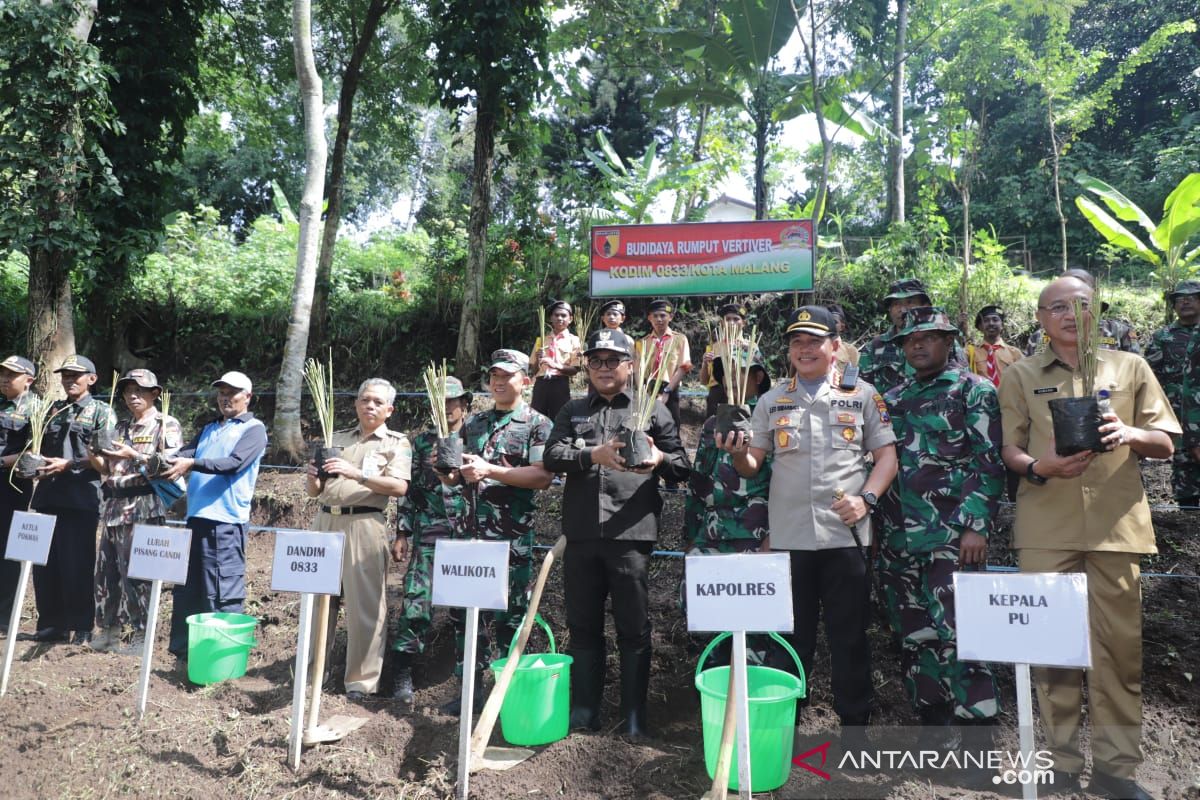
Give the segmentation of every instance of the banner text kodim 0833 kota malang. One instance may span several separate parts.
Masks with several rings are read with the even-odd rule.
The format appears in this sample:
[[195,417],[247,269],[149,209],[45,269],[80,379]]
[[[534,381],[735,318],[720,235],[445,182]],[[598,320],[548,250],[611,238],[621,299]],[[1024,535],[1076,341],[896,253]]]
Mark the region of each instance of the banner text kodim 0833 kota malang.
[[591,297],[620,297],[674,295],[713,295],[776,291],[809,291],[813,288],[814,238],[811,220],[772,220],[768,221],[596,226],[592,228],[590,291]]

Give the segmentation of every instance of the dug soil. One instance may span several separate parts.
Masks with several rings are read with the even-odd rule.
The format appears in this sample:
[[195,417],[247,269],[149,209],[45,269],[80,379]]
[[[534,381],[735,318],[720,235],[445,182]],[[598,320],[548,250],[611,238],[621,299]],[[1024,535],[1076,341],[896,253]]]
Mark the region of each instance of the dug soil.
[[[166,624],[159,625],[147,713],[140,721],[136,713],[139,658],[95,653],[81,646],[17,643],[8,695],[0,699],[1,796],[7,798],[442,798],[454,795],[458,720],[437,710],[459,690],[453,672],[454,635],[445,613],[439,610],[431,648],[415,670],[416,703],[410,708],[383,696],[352,703],[345,697],[337,664],[345,649],[341,633],[323,703],[323,716],[343,714],[367,718],[364,726],[339,742],[305,749],[298,773],[286,765],[300,596],[270,591],[273,533],[260,530],[248,543],[248,613],[259,617],[258,638],[245,677],[207,687],[193,686],[166,652]],[[698,798],[710,787],[704,764],[698,695],[692,682],[697,650],[677,606],[682,559],[666,553],[654,559],[651,574],[654,653],[649,712],[654,738],[634,745],[613,732],[617,718],[615,640],[610,626],[609,678],[601,733],[570,735],[508,771],[476,773],[471,780],[472,798]],[[1193,578],[1145,577],[1144,763],[1138,776],[1158,797],[1200,797],[1200,703],[1199,582]],[[762,797],[992,798],[1003,795],[944,786],[937,777],[899,771],[847,775],[832,769],[829,781],[796,766],[784,787]],[[1157,509],[1155,517],[1160,554],[1144,563],[1146,573],[1196,576],[1200,570],[1200,544],[1194,534],[1196,515]],[[253,523],[268,527],[305,528],[315,512],[294,472],[265,472],[260,479]],[[899,678],[898,658],[883,630],[872,629],[878,725],[915,725]],[[811,682],[811,704],[798,721],[806,742],[836,741],[839,726],[831,706],[828,659],[819,656]],[[662,551],[681,551],[682,494],[667,493],[660,544]],[[559,533],[560,488],[543,492],[537,526],[540,543],[551,544]],[[1003,697],[1001,744],[1014,748],[1016,711],[1012,669],[997,670]],[[567,645],[560,572],[553,571],[542,612],[563,645]],[[1159,464],[1147,468],[1147,484],[1154,502],[1166,502],[1167,467]],[[991,549],[991,563],[1010,564],[1007,511]],[[395,617],[402,565],[395,566],[389,579]],[[32,601],[26,602],[23,631],[34,626]],[[164,593],[161,620],[170,619],[170,591]],[[544,649],[544,639],[533,637],[531,650]]]

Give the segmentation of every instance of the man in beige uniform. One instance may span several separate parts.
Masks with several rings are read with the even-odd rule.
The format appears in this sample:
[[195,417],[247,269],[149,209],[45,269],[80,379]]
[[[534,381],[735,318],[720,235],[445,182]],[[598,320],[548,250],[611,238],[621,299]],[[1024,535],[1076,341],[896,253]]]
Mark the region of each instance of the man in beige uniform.
[[[1171,435],[1181,432],[1168,401],[1147,363],[1140,356],[1115,350],[1098,350],[1095,389],[1110,391],[1111,409],[1100,429],[1107,452],[1058,456],[1055,451],[1048,400],[1082,394],[1076,352],[1077,332],[1073,301],[1092,302],[1093,290],[1077,278],[1062,277],[1047,285],[1039,299],[1037,317],[1050,339],[1046,349],[1007,368],[999,389],[1003,428],[1003,458],[1010,469],[1024,476],[1017,498],[1014,541],[1024,572],[1082,572],[1087,573],[1093,666],[1088,675],[1093,764],[1089,793],[1121,798],[1150,798],[1133,776],[1140,761],[1142,644],[1141,631],[1140,555],[1156,552],[1152,523],[1138,465],[1139,457],[1170,459],[1173,449]],[[1084,760],[1079,741],[1083,670],[1044,668],[1033,670],[1049,750],[1055,758],[1055,791],[1077,791]]]
[[[347,654],[344,682],[348,699],[359,700],[377,691],[384,658],[387,626],[386,581],[390,550],[384,515],[389,498],[403,496],[407,491],[412,459],[410,441],[402,434],[388,429],[386,423],[394,409],[395,389],[386,380],[371,378],[361,384],[355,402],[358,427],[335,433],[332,445],[344,448],[340,458],[326,459],[322,468],[333,477],[318,480],[316,465],[309,465],[306,492],[319,500],[320,509],[312,528],[321,531],[341,531],[346,534],[342,566],[342,597],[346,606]],[[328,641],[331,647],[340,601],[334,597],[331,607]]]
[[[793,378],[776,385],[759,399],[752,416],[752,436],[732,432],[726,439],[716,435],[717,447],[733,454],[733,466],[741,477],[754,478],[770,453],[772,469],[768,504],[769,530],[763,548],[790,553],[795,646],[807,677],[814,667],[818,620],[823,617],[830,650],[830,679],[835,709],[841,721],[843,746],[863,744],[873,705],[872,669],[867,631],[870,615],[870,589],[865,548],[871,544],[870,511],[892,482],[897,470],[896,440],[885,403],[873,386],[836,367],[835,356],[839,342],[834,315],[822,306],[805,306],[792,311],[784,335]],[[868,474],[865,458],[870,453],[875,466]]]

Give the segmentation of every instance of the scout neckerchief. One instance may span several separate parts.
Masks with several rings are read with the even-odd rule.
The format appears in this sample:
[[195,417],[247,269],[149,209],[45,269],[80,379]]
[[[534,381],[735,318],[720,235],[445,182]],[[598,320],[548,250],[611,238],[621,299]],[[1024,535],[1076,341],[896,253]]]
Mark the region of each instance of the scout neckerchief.
[[[674,332],[668,329],[661,337],[656,337],[652,332],[650,335],[654,343],[654,355],[650,378],[658,377],[666,349],[666,343],[673,338]],[[665,376],[664,382],[668,382],[671,376]]]

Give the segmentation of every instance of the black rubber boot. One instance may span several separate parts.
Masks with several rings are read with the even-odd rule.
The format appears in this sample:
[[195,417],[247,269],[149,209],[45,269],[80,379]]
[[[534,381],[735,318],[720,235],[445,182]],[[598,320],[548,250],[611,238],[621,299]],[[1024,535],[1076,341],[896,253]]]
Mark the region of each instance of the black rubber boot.
[[600,712],[604,679],[605,657],[603,650],[572,650],[571,679],[571,706],[569,726],[571,730],[584,730],[597,731],[601,728]]
[[925,750],[952,751],[962,748],[962,737],[961,730],[954,726],[953,706],[947,703],[920,707],[918,712],[921,720],[922,729],[918,739],[918,748]]
[[[480,714],[487,699],[483,687],[483,669],[476,670],[472,706],[475,714]],[[461,699],[462,679],[458,680],[459,691],[450,701],[440,706],[439,710],[443,713],[452,716],[460,716],[462,708]]]
[[393,681],[392,698],[406,704],[410,704],[414,701],[415,691],[412,676],[412,654],[393,650],[390,653]]
[[646,699],[649,681],[651,653],[648,648],[645,652],[631,653],[621,653],[621,668],[620,682],[621,690],[621,712],[623,719],[621,726],[621,733],[634,740],[650,736],[646,718]]

